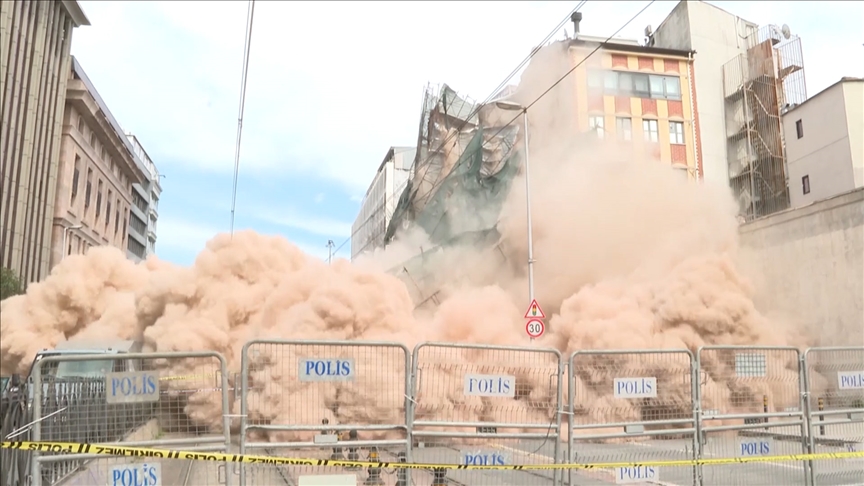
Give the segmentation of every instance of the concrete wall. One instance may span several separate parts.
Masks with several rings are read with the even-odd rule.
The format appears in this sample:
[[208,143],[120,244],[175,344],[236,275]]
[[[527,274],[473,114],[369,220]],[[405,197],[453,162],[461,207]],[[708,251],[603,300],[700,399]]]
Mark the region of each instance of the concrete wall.
[[855,188],[864,187],[864,79],[859,78],[856,82],[843,82],[846,107],[846,121],[850,138],[850,143],[853,171],[853,177]]
[[782,212],[741,226],[740,231],[742,269],[753,278],[758,289],[757,306],[762,310],[800,326],[816,336],[818,345],[864,345],[864,187],[803,207]]
[[[795,208],[850,191],[862,185],[856,183],[855,164],[859,167],[857,175],[860,179],[861,147],[864,129],[861,120],[862,89],[864,81],[837,83],[785,114],[782,121],[787,153],[791,206]],[[809,193],[805,193],[802,181],[805,176],[809,182]],[[798,138],[797,126],[800,121],[803,136]],[[859,147],[856,155],[852,145]],[[855,134],[853,128],[859,130]],[[847,91],[852,96],[846,96]]]

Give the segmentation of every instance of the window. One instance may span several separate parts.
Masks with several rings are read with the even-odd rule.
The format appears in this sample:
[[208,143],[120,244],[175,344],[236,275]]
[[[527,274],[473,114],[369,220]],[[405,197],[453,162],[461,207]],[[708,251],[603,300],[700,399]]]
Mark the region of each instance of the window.
[[90,133],[89,142],[90,146],[95,149],[96,142],[96,138],[95,133],[91,131]]
[[71,198],[70,203],[74,202],[77,195],[80,176],[80,168],[81,160],[80,156],[76,155],[75,157],[75,161],[71,191]]
[[92,169],[88,169],[87,176],[85,195],[85,209],[89,208],[92,188],[92,176],[93,172]]
[[618,76],[618,81],[617,85],[618,93],[625,96],[631,96],[634,92],[633,85],[634,87],[634,77],[633,73],[623,72],[613,72],[612,74]]
[[588,88],[591,89],[602,89],[604,85],[604,72],[602,71],[593,70],[588,72],[587,76]]
[[[604,89],[606,92],[613,93],[621,89],[620,86],[619,73],[614,71],[606,71],[604,78]],[[627,87],[628,92],[629,91],[630,87]]]
[[803,125],[803,123],[801,119],[800,119],[795,122],[796,128],[797,138],[800,139],[804,136]]
[[76,126],[79,133],[83,134],[83,121],[81,116],[79,115],[78,114],[77,119]]
[[672,76],[664,76],[664,82],[665,94],[666,98],[674,100],[681,100],[681,93],[680,78]]
[[598,138],[603,139],[604,137],[604,116],[590,116],[589,119],[589,125],[590,129],[596,131]]
[[672,121],[669,123],[670,131],[670,144],[685,144],[684,133],[684,126],[683,122]]
[[810,192],[810,186],[809,175],[806,175],[802,177],[802,188],[803,194],[809,194]]
[[114,234],[116,235],[119,230],[120,214],[119,210],[120,206],[119,198],[117,204],[117,208],[115,213]]
[[97,222],[101,214],[102,202],[102,195],[103,183],[100,179],[97,184],[96,214],[95,215]]
[[630,118],[620,117],[616,119],[616,131],[618,139],[624,141],[632,141],[632,122]]
[[643,121],[643,130],[645,141],[650,142],[659,142],[658,125],[658,121],[653,119],[647,119]]
[[113,194],[110,189],[108,192],[106,203],[106,213],[105,228],[106,232],[110,223],[111,217],[110,219],[112,206],[111,202]]
[[644,74],[633,74],[633,81],[634,85],[633,89],[633,93],[636,97],[645,98],[650,98],[649,76]]

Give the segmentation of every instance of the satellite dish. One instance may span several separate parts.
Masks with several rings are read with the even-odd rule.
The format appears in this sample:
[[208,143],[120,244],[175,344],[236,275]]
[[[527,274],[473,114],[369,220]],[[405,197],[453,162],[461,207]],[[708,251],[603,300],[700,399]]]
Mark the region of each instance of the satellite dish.
[[784,38],[788,40],[790,38],[791,34],[790,28],[787,24],[783,24],[781,28],[781,32]]

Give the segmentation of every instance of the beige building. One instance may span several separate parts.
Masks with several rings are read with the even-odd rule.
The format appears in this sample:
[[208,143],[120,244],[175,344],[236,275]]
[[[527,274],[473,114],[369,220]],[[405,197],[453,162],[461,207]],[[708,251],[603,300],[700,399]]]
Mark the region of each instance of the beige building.
[[0,199],[0,264],[12,270],[25,284],[43,279],[49,273],[52,227],[64,104],[70,59],[70,50],[73,28],[90,24],[76,1],[53,1],[17,0],[0,2],[0,124],[0,174],[2,178]]
[[864,78],[847,78],[842,79],[804,102],[787,111],[783,116],[782,123],[787,153],[791,207],[798,207],[864,187]]
[[134,155],[135,149],[77,61],[73,56],[67,87],[54,210],[54,224],[52,234],[51,261],[53,267],[67,255],[83,253],[92,246],[108,245],[120,248],[125,254],[132,244],[129,240],[130,208],[134,202],[133,184],[146,183],[145,169]]

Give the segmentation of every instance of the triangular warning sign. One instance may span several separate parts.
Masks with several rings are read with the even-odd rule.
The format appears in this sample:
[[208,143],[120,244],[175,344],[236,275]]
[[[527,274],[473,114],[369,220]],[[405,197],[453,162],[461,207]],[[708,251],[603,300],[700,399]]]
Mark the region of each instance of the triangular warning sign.
[[524,318],[529,319],[533,318],[542,319],[547,318],[538,303],[536,299],[534,299],[529,306]]

